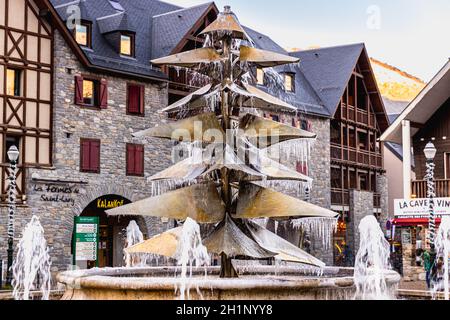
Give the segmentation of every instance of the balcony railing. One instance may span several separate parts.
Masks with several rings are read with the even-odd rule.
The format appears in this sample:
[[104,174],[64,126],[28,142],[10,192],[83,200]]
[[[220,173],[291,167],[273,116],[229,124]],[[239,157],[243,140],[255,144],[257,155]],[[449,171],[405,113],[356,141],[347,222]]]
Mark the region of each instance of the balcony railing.
[[[450,179],[436,179],[435,182],[436,197],[440,197],[442,198],[446,197],[450,197]],[[412,193],[418,198],[427,198],[427,181],[425,180],[420,180],[416,181],[412,181]]]
[[[349,206],[350,202],[350,195],[349,191],[350,190],[333,188],[332,190],[331,188],[331,201],[332,205],[339,206]],[[377,208],[381,208],[381,194],[377,193],[373,193],[374,201],[373,199],[374,208],[379,209]]]
[[347,206],[349,205],[349,192],[348,190],[340,189],[331,189],[331,201],[332,205]]
[[355,148],[347,147],[343,147],[338,145],[332,144],[331,147],[331,159],[344,161],[353,164],[361,164],[372,167],[381,168],[383,167],[383,162],[381,154],[377,154],[369,151],[362,150],[358,150]]
[[[364,124],[370,127],[376,127],[375,119],[375,115],[371,113],[369,114],[368,112],[350,105],[342,104],[341,107],[341,119],[343,119],[362,124]],[[347,116],[347,112],[348,110],[348,114]]]

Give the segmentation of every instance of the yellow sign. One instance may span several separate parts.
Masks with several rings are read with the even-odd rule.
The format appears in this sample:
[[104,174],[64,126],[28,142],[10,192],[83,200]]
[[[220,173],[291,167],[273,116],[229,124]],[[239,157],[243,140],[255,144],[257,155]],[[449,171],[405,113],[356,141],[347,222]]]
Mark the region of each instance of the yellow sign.
[[101,199],[101,198],[97,200],[97,208],[102,209],[113,209],[124,205],[124,200],[113,200]]

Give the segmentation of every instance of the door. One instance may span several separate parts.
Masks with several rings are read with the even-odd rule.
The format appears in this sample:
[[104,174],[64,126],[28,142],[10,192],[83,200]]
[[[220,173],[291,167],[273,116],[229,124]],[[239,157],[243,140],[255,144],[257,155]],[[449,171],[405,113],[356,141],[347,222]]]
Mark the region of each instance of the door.
[[124,237],[126,236],[125,231],[123,226],[115,226],[114,229],[113,250],[113,267],[121,267],[125,265],[124,258],[124,252],[123,254],[124,246]]

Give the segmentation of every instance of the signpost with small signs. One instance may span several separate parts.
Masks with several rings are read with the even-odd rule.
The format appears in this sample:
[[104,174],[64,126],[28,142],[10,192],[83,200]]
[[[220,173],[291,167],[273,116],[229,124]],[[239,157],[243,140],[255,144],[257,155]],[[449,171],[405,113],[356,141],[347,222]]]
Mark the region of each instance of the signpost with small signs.
[[74,266],[79,262],[95,261],[98,267],[98,254],[99,232],[99,217],[75,217],[75,225],[74,252]]

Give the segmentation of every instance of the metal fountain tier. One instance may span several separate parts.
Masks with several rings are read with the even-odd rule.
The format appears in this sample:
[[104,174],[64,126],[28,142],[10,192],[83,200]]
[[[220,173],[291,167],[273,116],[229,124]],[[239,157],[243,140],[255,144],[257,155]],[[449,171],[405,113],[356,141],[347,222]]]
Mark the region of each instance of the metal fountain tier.
[[[175,186],[171,191],[150,198],[108,211],[108,215],[118,216],[127,215],[137,215],[168,218],[183,221],[190,217],[200,224],[214,224],[216,229],[203,241],[209,252],[220,255],[222,259],[221,277],[235,277],[237,274],[230,259],[269,259],[277,257],[286,260],[323,268],[324,263],[252,221],[259,218],[296,219],[302,218],[328,220],[335,224],[338,214],[265,187],[266,181],[293,181],[311,183],[310,178],[284,166],[266,156],[264,150],[279,143],[300,139],[315,139],[315,134],[260,117],[249,112],[253,110],[263,110],[271,112],[298,112],[295,107],[250,84],[254,81],[251,71],[255,68],[265,68],[300,62],[296,58],[254,48],[250,39],[229,7],[225,7],[225,11],[201,33],[205,38],[205,47],[151,61],[156,65],[165,65],[180,68],[188,68],[210,78],[209,84],[163,110],[178,116],[179,120],[168,122],[156,127],[135,134],[136,137],[154,137],[190,144],[191,153],[189,158],[150,178],[152,182],[165,181]],[[176,228],[129,249],[128,253],[150,253],[173,257],[181,228]]]

